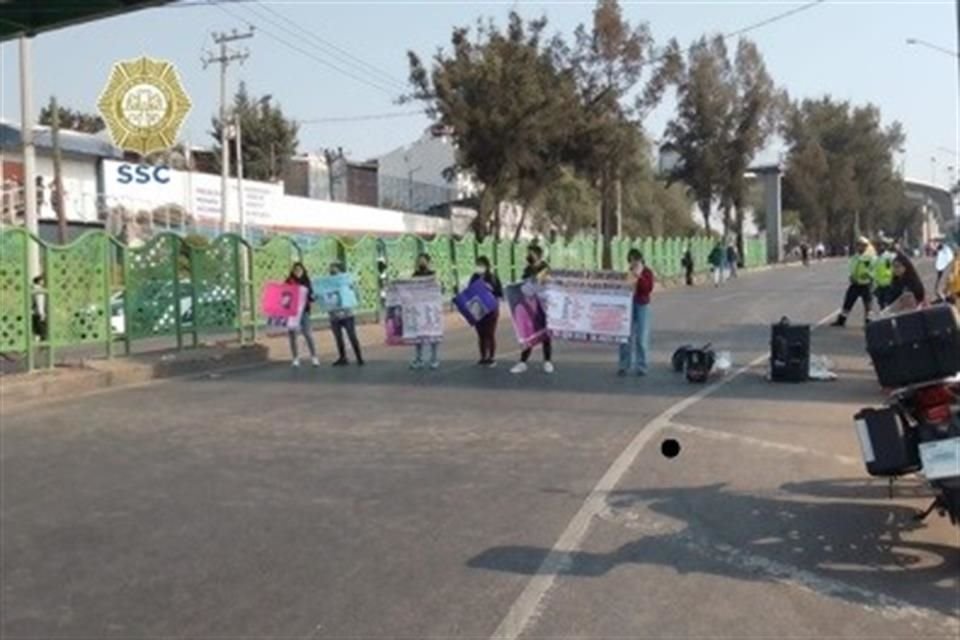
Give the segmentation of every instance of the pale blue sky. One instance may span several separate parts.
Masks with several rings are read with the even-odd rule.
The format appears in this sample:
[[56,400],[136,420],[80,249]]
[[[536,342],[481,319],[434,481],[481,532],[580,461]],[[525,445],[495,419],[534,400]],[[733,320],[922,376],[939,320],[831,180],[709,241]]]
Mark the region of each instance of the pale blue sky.
[[[146,54],[176,63],[194,105],[182,136],[195,144],[209,144],[209,120],[218,102],[218,74],[215,68],[203,70],[200,60],[203,48],[213,49],[210,32],[246,27],[241,17],[262,29],[254,39],[243,42],[252,52],[244,67],[231,66],[231,89],[242,78],[256,95],[271,93],[291,116],[300,120],[409,111],[414,107],[393,105],[394,93],[383,92],[337,72],[277,42],[264,31],[269,31],[317,56],[370,80],[372,72],[334,60],[309,38],[296,38],[285,30],[295,29],[266,10],[278,12],[302,27],[378,69],[396,83],[406,83],[406,51],[411,48],[426,57],[447,42],[453,25],[473,24],[478,16],[494,16],[501,24],[512,7],[529,17],[546,14],[553,29],[569,34],[579,22],[589,21],[593,2],[475,2],[386,0],[346,2],[266,1],[226,5],[230,14],[214,6],[168,6],[39,35],[34,41],[35,100],[38,107],[54,92],[62,104],[92,111],[113,62]],[[795,97],[829,95],[857,102],[874,102],[881,107],[885,120],[901,120],[907,133],[906,169],[909,176],[930,181],[932,156],[937,158],[936,182],[946,184],[948,166],[955,166],[959,144],[956,60],[942,53],[904,43],[908,37],[920,38],[952,50],[957,48],[954,0],[893,2],[828,0],[821,5],[749,33],[762,50],[774,79]],[[684,46],[702,34],[733,31],[805,3],[803,2],[674,1],[670,2],[623,2],[625,15],[632,21],[648,20],[658,43],[675,36]],[[428,123],[425,117],[302,125],[301,150],[342,146],[358,159],[375,156],[415,139]],[[2,117],[19,120],[17,42],[3,44]],[[673,106],[669,100],[645,122],[650,135],[659,138]],[[776,149],[769,149],[764,159],[776,158]]]

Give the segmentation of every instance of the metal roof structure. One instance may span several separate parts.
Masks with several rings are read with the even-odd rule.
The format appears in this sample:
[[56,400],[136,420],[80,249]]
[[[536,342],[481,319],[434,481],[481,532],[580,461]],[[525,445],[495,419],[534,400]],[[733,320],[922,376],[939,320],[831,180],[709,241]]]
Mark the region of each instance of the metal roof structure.
[[24,35],[30,36],[47,31],[154,6],[159,6],[171,2],[171,0],[6,0],[0,3],[0,42]]
[[[105,133],[93,134],[61,129],[60,134],[60,146],[63,153],[101,158],[123,159],[123,153],[110,142]],[[22,147],[21,129],[19,124],[0,121],[0,149],[11,151],[19,151]],[[52,149],[52,143],[50,126],[35,126],[34,131],[34,143],[38,148]]]

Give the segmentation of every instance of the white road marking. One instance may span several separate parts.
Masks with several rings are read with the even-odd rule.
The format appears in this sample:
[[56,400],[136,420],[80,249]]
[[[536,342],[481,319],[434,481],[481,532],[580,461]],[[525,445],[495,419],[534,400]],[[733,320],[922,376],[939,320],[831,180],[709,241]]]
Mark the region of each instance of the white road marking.
[[710,429],[674,422],[669,425],[669,428],[682,432],[706,438],[723,441],[733,441],[761,448],[775,450],[787,453],[825,458],[839,462],[846,465],[863,466],[862,460],[855,457],[829,453],[805,447],[767,440],[719,430]]
[[[764,354],[742,367],[671,406],[642,427],[634,438],[614,461],[596,484],[543,561],[537,571],[512,605],[492,635],[493,640],[516,640],[540,614],[543,601],[556,582],[558,576],[568,564],[572,553],[576,551],[585,539],[592,521],[606,509],[607,494],[614,490],[633,464],[647,443],[653,439],[669,426],[675,417],[739,377],[752,368],[766,361],[769,355]],[[833,311],[818,322],[817,328],[835,316],[837,312]]]

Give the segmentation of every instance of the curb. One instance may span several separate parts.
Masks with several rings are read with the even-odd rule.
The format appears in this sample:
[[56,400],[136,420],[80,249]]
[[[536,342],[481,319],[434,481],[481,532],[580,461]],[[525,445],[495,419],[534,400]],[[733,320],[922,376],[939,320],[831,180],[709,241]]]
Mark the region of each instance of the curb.
[[75,367],[64,367],[13,376],[5,376],[0,382],[0,406],[6,411],[35,403],[40,400],[53,398],[62,399],[78,396],[109,388],[140,384],[155,380],[199,374],[224,369],[269,363],[269,348],[262,344],[244,346],[220,347],[204,352],[182,352],[109,360],[87,361]]

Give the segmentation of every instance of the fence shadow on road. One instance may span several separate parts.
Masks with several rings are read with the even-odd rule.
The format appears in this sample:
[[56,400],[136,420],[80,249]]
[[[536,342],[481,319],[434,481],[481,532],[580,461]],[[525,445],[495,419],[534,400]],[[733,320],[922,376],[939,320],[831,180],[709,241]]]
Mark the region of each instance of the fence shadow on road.
[[894,503],[840,502],[812,502],[744,494],[726,490],[722,483],[698,487],[616,491],[607,498],[607,520],[621,523],[627,532],[634,530],[647,534],[607,552],[573,551],[550,555],[550,549],[527,546],[505,546],[488,549],[466,562],[470,568],[526,575],[553,574],[578,578],[600,578],[623,565],[666,565],[681,574],[704,574],[748,581],[797,584],[828,598],[837,598],[866,607],[901,610],[906,606],[935,611],[950,618],[960,614],[957,598],[960,578],[958,550],[952,546],[909,540],[907,534],[927,525],[914,521],[915,510]]

